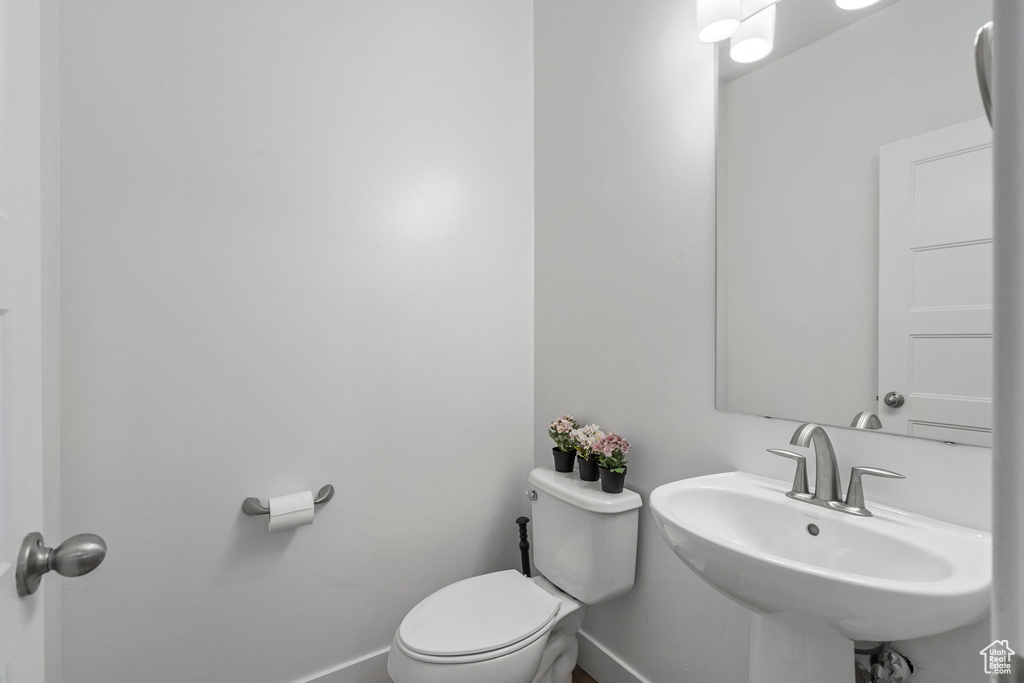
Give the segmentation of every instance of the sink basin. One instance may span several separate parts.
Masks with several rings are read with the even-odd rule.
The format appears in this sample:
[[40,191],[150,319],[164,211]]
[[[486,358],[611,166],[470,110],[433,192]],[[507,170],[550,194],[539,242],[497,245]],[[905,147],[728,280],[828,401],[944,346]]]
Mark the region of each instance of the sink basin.
[[933,635],[978,621],[988,613],[991,578],[991,535],[867,501],[873,517],[856,517],[787,498],[790,484],[740,472],[732,472],[676,481],[656,488],[650,495],[651,508],[660,532],[679,558],[712,586],[757,613],[795,613],[820,619],[850,640],[902,640]]

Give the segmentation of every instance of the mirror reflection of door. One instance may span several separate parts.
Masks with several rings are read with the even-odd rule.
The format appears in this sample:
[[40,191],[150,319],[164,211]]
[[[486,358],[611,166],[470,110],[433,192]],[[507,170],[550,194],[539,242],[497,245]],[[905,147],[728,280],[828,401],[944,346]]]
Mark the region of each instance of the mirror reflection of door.
[[[987,119],[981,118],[884,145],[880,149],[879,319],[879,415],[887,431],[975,445],[991,446],[992,374],[977,369],[992,366],[992,135]],[[907,397],[902,407],[888,407],[881,398],[893,390]]]

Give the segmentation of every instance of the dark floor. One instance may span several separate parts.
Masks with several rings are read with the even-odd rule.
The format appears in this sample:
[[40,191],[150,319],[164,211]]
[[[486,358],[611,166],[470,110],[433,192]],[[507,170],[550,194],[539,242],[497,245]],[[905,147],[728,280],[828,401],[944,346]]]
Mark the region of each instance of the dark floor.
[[582,669],[577,667],[573,672],[572,683],[597,683],[593,678]]

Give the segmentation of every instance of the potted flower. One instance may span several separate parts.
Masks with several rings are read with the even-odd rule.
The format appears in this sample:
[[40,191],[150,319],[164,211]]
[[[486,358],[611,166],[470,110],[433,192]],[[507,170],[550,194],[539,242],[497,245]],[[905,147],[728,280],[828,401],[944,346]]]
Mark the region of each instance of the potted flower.
[[629,442],[613,432],[604,436],[592,448],[599,454],[598,461],[600,468],[600,477],[603,491],[609,493],[619,493],[623,491],[625,475],[627,470],[625,456],[630,448]]
[[556,445],[552,450],[555,463],[555,470],[559,472],[572,472],[573,468],[574,450],[572,446],[571,431],[579,427],[578,421],[568,415],[564,415],[549,424],[548,433]]
[[597,481],[599,477],[598,466],[598,454],[594,450],[595,444],[605,435],[595,423],[577,428],[570,432],[573,447],[576,452],[580,479],[584,481]]

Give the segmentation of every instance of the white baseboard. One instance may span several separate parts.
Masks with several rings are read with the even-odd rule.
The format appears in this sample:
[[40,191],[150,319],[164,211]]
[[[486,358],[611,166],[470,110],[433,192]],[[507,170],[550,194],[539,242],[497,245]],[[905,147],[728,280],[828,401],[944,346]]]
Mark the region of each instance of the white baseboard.
[[364,656],[344,663],[333,669],[319,673],[296,683],[392,683],[387,671],[387,662],[390,646]]
[[594,678],[601,683],[651,683],[610,650],[587,633],[581,630],[578,635],[579,648],[578,665]]
[[[580,666],[601,683],[651,683],[605,646],[584,631],[578,633],[579,651],[578,662]],[[333,669],[322,672],[297,683],[392,683],[387,673],[387,659],[391,647],[387,647],[380,650],[344,663]]]

